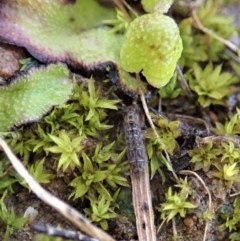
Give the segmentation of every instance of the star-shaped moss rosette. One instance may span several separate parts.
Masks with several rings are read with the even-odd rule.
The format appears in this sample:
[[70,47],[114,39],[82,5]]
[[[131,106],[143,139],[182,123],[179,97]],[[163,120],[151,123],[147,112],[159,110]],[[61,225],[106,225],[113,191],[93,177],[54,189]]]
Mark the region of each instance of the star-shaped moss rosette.
[[130,25],[126,35],[126,40],[123,45],[120,55],[123,68],[129,72],[136,73],[142,73],[146,78],[149,84],[157,88],[159,88],[167,84],[172,76],[176,66],[176,64],[181,55],[182,49],[182,42],[177,25],[172,18],[158,13],[153,13],[141,16],[135,19]]
[[16,79],[8,86],[0,88],[0,132],[8,131],[13,125],[17,125],[39,119],[47,112],[49,111],[52,106],[65,103],[69,98],[71,94],[73,86],[72,82],[69,78],[69,72],[67,66],[63,64],[52,64],[47,67],[40,67],[32,70],[27,74]]

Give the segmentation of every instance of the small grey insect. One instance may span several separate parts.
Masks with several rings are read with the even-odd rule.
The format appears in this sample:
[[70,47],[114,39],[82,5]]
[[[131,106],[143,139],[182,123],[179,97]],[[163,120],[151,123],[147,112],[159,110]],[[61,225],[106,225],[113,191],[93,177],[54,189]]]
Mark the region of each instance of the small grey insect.
[[137,112],[136,105],[133,105],[126,108],[124,119],[124,134],[127,147],[127,155],[131,170],[135,173],[141,173],[144,171],[147,160],[145,145],[144,145],[139,116]]

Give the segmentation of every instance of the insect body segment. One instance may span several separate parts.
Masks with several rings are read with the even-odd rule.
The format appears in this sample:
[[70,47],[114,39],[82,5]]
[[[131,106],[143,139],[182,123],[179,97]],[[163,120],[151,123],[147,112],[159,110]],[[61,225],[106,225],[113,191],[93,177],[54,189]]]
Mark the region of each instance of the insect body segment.
[[134,173],[140,173],[144,171],[146,163],[146,151],[145,146],[143,140],[140,123],[139,116],[138,114],[135,106],[131,106],[127,108],[124,118],[124,133],[125,139],[127,146],[127,154],[131,169]]

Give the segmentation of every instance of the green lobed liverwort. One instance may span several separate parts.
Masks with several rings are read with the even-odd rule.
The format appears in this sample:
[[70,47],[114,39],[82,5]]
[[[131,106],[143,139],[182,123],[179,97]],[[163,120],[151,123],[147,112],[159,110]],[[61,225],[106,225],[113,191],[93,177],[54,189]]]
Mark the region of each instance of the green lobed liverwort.
[[8,131],[13,125],[17,125],[40,119],[45,113],[49,111],[52,106],[62,104],[67,101],[72,92],[73,85],[71,80],[69,78],[69,72],[67,66],[63,64],[52,64],[47,67],[42,67],[31,70],[27,75],[24,75],[13,81],[10,85],[0,88],[0,132]]
[[149,84],[157,88],[160,88],[168,83],[174,72],[177,62],[180,57],[182,50],[182,42],[177,25],[173,19],[167,16],[157,13],[153,13],[149,14],[146,14],[137,18],[130,24],[126,35],[126,39],[122,47],[120,55],[122,66],[126,71],[136,73],[142,73],[146,78]]

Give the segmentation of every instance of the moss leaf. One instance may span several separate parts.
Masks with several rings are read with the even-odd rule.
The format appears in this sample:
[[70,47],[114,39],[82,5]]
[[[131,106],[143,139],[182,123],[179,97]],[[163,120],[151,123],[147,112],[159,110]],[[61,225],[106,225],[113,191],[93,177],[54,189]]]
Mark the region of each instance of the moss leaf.
[[8,86],[0,88],[0,132],[6,131],[14,125],[22,124],[23,123],[36,120],[40,118],[54,105],[62,104],[69,99],[72,89],[72,83],[69,77],[69,73],[67,67],[62,64],[53,64],[45,68],[42,67],[34,69],[27,74],[15,80]]

